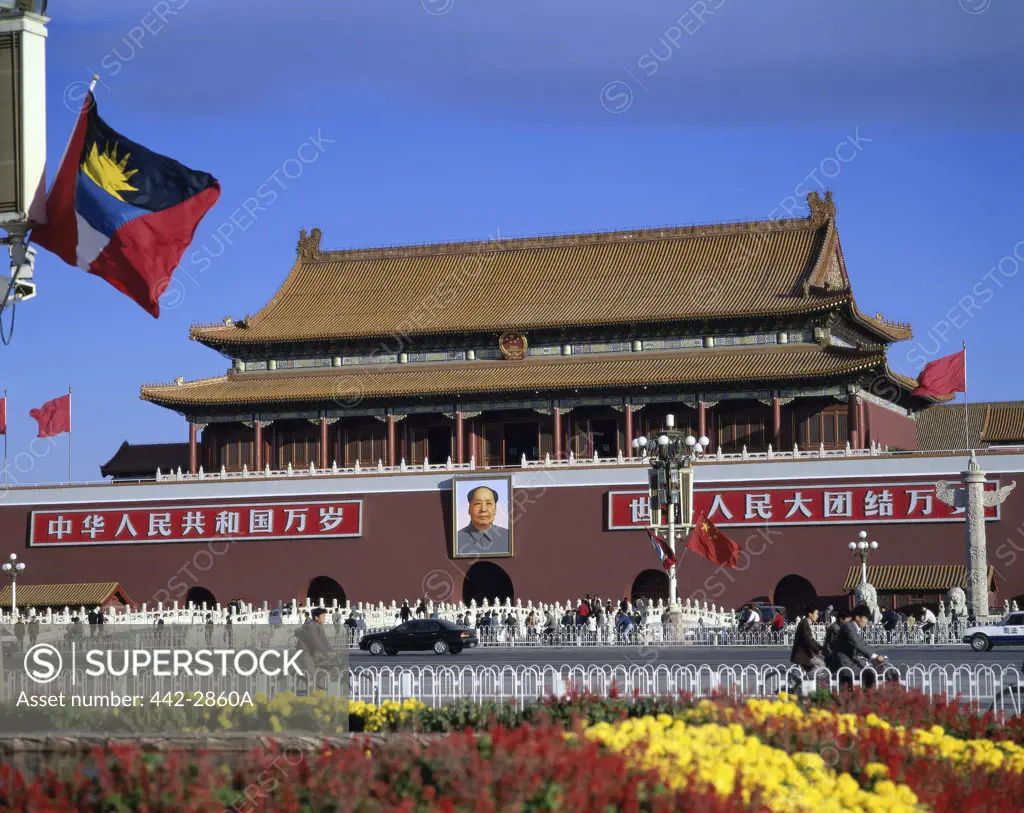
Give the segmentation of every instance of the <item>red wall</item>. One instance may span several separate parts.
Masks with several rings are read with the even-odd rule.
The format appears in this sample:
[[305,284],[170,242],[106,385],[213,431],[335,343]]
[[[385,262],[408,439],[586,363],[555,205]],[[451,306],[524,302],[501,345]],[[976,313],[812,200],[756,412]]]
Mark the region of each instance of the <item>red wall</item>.
[[865,402],[865,410],[867,426],[867,443],[873,442],[884,447],[889,447],[893,449],[912,450],[917,450],[917,435],[916,424],[911,418],[895,413],[890,410],[870,402]]
[[[118,581],[135,603],[182,600],[190,586],[205,586],[223,603],[235,597],[258,603],[304,597],[309,581],[321,575],[337,579],[351,601],[386,601],[429,594],[433,599],[461,598],[463,577],[473,560],[450,560],[450,491],[364,495],[363,538],[236,542],[220,556],[211,556],[208,544],[151,544],[41,549],[27,547],[30,507],[0,505],[0,537],[6,543],[0,553],[15,551],[27,564],[25,584]],[[605,531],[607,492],[623,487],[559,487],[518,492],[513,558],[494,560],[509,573],[520,599],[571,601],[588,592],[608,597],[626,596],[639,572],[660,567],[644,531]],[[722,570],[689,552],[679,566],[680,594],[733,608],[758,595],[771,595],[777,582],[789,573],[807,577],[822,596],[840,593],[849,567],[857,563],[845,546],[861,528],[856,525],[817,526],[724,529],[745,551],[736,570]],[[881,545],[871,564],[964,564],[964,527],[962,522],[922,524],[877,524],[866,528]],[[1001,520],[988,522],[989,562],[996,567],[999,601],[1024,593],[1024,495],[1019,488],[1003,505]],[[1024,485],[1024,476],[1003,475],[1003,483],[1016,479]],[[225,543],[214,543],[213,550],[223,550]]]

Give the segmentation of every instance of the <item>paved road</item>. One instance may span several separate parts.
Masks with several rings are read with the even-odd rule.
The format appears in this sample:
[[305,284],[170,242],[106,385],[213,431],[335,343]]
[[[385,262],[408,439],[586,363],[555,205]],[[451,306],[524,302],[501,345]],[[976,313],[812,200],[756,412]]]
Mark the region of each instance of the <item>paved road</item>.
[[[475,648],[456,655],[437,656],[432,653],[405,653],[391,657],[385,656],[375,657],[363,652],[350,651],[350,666],[410,666],[417,665],[486,666],[563,665],[673,665],[677,664],[718,666],[723,665],[782,665],[788,663],[789,649],[781,647],[553,647]],[[894,647],[882,650],[894,665],[935,664],[973,667],[977,665],[1011,666],[1020,669],[1024,660],[1024,648],[998,648],[986,653],[975,653],[967,646]]]

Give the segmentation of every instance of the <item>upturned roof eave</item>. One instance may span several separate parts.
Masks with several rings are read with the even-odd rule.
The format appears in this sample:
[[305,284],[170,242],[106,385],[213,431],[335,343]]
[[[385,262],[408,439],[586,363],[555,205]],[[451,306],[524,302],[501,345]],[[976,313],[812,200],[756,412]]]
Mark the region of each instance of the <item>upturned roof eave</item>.
[[[140,399],[178,412],[212,408],[241,408],[252,409],[262,404],[305,403],[324,403],[332,400],[329,395],[306,396],[290,394],[271,396],[261,400],[218,401],[205,403],[188,398],[188,391],[202,385],[225,385],[235,378],[274,380],[338,377],[338,371],[332,368],[321,370],[233,374],[178,384],[147,385],[140,388]],[[885,356],[880,353],[867,354],[844,350],[822,349],[822,353],[849,358],[834,370],[786,371],[775,374],[758,374],[740,379],[734,376],[690,382],[654,381],[642,386],[658,388],[689,385],[702,387],[748,385],[757,382],[828,380],[884,366]],[[536,391],[539,385],[525,385],[512,387],[493,387],[486,389],[454,389],[429,392],[417,392],[372,394],[361,389],[361,401],[385,402],[411,398],[481,398]],[[633,389],[640,385],[632,382],[612,383],[603,381],[592,385],[573,383],[560,388],[540,385],[542,391],[605,392],[610,390]],[[579,358],[532,362],[545,367],[579,363]],[[727,348],[725,354],[741,356],[751,354],[748,348]],[[611,362],[633,358],[624,353],[621,358],[588,359],[591,363]],[[509,362],[493,361],[489,362],[472,362],[473,366],[509,364]],[[797,353],[798,347],[788,345],[784,353]],[[678,358],[676,353],[658,354],[666,359]],[[433,364],[429,368],[442,369],[447,365]],[[387,374],[384,370],[375,371],[371,375]],[[402,372],[411,372],[407,365],[402,365]],[[344,376],[354,376],[358,373],[345,371]],[[420,371],[426,371],[428,365],[423,365]]]

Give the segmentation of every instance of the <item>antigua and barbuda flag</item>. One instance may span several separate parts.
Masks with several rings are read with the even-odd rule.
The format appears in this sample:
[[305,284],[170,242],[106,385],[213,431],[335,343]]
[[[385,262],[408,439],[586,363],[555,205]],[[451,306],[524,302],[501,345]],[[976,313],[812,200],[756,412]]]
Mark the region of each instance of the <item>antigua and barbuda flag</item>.
[[210,174],[189,169],[171,158],[159,155],[114,131],[98,115],[95,99],[90,91],[47,198],[47,224],[32,230],[31,241],[61,257],[65,262],[99,276],[139,304],[154,317],[159,317],[159,297],[166,291],[175,268],[191,242],[198,224],[220,196],[220,185]]
[[648,527],[647,533],[660,559],[664,569],[669,570],[678,563],[669,545],[658,536]]

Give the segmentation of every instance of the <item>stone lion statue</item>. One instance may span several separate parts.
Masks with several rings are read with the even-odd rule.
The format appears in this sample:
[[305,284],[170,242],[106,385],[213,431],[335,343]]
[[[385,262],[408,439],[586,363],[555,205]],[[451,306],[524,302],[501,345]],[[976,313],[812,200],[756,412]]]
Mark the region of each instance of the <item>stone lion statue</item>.
[[961,587],[955,586],[950,588],[947,594],[950,610],[952,616],[961,619],[966,619],[967,615],[967,603],[965,591]]
[[855,603],[859,605],[862,604],[868,607],[872,614],[871,621],[876,622],[880,621],[881,615],[878,605],[876,588],[869,584],[859,584],[855,591]]

